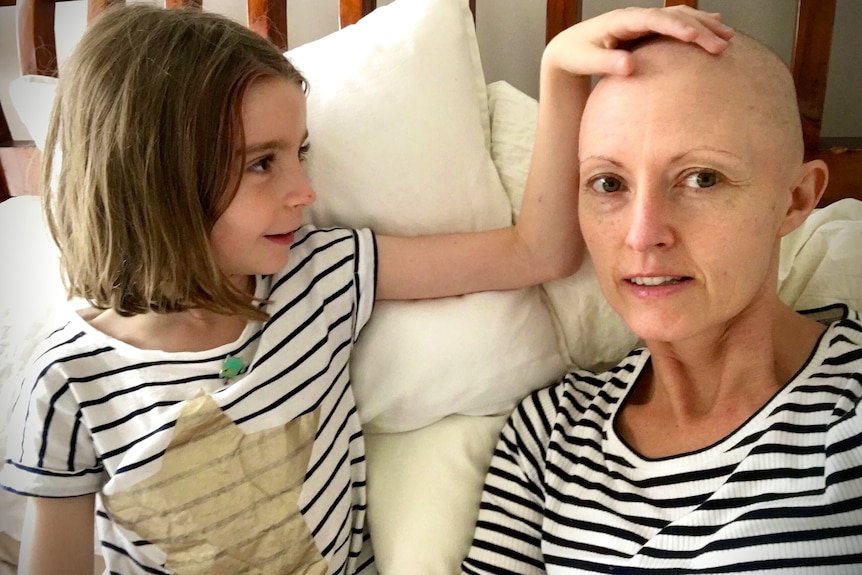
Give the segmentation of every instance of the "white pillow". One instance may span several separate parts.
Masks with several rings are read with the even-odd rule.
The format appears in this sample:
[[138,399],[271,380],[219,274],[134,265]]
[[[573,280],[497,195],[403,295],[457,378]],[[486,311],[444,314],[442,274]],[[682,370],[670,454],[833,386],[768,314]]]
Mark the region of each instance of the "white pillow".
[[[0,285],[0,466],[5,459],[7,427],[13,402],[17,394],[26,360],[49,329],[57,327],[62,310],[68,305],[60,278],[56,248],[43,221],[40,198],[32,196],[24,196],[5,200],[0,206],[0,269],[15,270],[14,281],[3,281]],[[0,489],[0,530],[19,538],[24,507],[24,498]]]
[[486,87],[472,17],[466,0],[405,0],[380,7],[354,25],[285,53],[309,81],[308,127],[312,144],[306,165],[319,197],[308,213],[315,224],[371,227],[379,233],[404,235],[495,228],[511,224],[506,196],[489,153],[490,133]]
[[10,97],[13,107],[39,150],[43,150],[47,135],[51,111],[56,91],[57,78],[34,75],[25,75],[16,78],[10,83],[9,90]]
[[779,297],[788,305],[798,310],[819,308],[837,302],[845,303],[853,309],[862,310],[862,200],[844,199],[817,210],[797,229],[782,240],[782,248],[779,266]]
[[366,434],[366,443],[368,466],[368,522],[378,570],[383,574],[453,575],[460,573],[460,562],[466,556],[473,537],[485,477],[500,432],[508,416],[482,417],[453,415],[422,429],[399,433]]
[[[552,310],[563,354],[570,366],[582,368],[602,370],[615,364],[639,342],[601,293],[591,262],[587,256],[582,267],[572,276],[545,283],[542,287]],[[538,102],[504,81],[499,81],[488,85],[492,124],[492,155],[511,202],[514,218],[518,215],[526,183],[538,112]]]
[[[380,233],[405,235],[498,228],[511,224],[511,207],[490,154],[488,100],[472,16],[466,0],[399,0],[379,8],[354,25],[286,53],[309,80],[308,121],[312,145],[307,170],[319,197],[308,213],[317,225],[368,226]],[[368,432],[395,431],[420,428],[452,413],[489,414],[508,412],[528,392],[551,382],[564,371],[550,314],[537,288],[417,302],[379,302],[355,349],[352,376],[359,412]]]
[[[308,123],[313,146],[307,166],[319,198],[307,215],[317,225],[369,226],[379,233],[408,235],[435,232],[491,229],[511,224],[511,207],[491,158],[487,94],[472,17],[466,0],[400,0],[379,8],[358,23],[285,54],[309,78]],[[564,369],[551,316],[537,288],[421,302],[379,302],[356,347],[352,375],[360,415],[369,431],[390,431],[419,428],[452,413],[489,414],[509,411],[527,393],[556,379]],[[16,80],[14,106],[33,137],[41,146],[55,86],[52,79],[33,77]]]

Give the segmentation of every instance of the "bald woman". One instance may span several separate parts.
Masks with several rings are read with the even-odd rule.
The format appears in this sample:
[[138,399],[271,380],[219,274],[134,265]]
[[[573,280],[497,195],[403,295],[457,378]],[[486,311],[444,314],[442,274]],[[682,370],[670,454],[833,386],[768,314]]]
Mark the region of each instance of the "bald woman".
[[802,136],[792,77],[783,62],[759,42],[736,33],[724,49],[708,51],[698,44],[651,36],[625,52],[617,44],[652,32],[656,10],[612,12],[569,29],[547,48],[545,59],[569,58],[573,72],[588,49],[603,54],[602,78],[590,95],[581,118],[579,217],[581,231],[605,297],[645,344],[605,374],[573,370],[559,384],[531,395],[515,410],[499,441],[486,482],[474,542],[462,569],[465,574],[702,573],[859,574],[862,552],[862,422],[857,408],[862,392],[862,325],[859,313],[840,305],[798,313],[782,303],[777,294],[780,239],[799,226],[815,207],[828,181],[827,167],[821,161],[803,162]]

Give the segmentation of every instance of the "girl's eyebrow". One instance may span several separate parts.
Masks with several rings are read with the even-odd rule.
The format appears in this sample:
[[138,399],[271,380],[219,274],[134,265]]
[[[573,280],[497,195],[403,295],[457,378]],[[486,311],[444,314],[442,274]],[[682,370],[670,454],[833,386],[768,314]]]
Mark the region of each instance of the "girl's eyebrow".
[[[253,155],[261,152],[275,150],[283,150],[289,148],[289,141],[282,139],[273,139],[247,146],[243,152],[247,155]],[[307,130],[306,130],[300,143],[300,145],[306,142],[310,136]]]
[[279,150],[287,149],[288,144],[285,140],[279,139],[270,140],[248,146],[242,151],[246,155],[254,155],[264,151]]

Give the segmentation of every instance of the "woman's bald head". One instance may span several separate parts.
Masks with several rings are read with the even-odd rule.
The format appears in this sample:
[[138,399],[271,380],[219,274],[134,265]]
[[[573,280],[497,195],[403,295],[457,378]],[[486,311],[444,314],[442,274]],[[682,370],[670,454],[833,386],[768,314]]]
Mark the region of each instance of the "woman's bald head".
[[776,159],[782,159],[789,170],[802,164],[803,158],[802,132],[794,83],[789,68],[773,51],[755,39],[737,32],[724,51],[716,55],[708,53],[698,46],[663,37],[651,38],[634,48],[634,72],[628,77],[615,76],[602,78],[590,98],[604,98],[604,91],[615,91],[615,84],[649,84],[651,90],[666,88],[663,96],[680,105],[702,106],[702,122],[728,122],[738,124],[739,129],[750,131],[750,135]]

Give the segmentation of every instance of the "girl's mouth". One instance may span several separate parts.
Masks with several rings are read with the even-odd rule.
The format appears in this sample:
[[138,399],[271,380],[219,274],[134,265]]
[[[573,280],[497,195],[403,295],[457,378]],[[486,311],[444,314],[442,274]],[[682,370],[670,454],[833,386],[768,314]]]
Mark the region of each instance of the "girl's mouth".
[[279,245],[289,245],[293,243],[294,237],[294,232],[289,232],[284,234],[274,234],[264,236],[270,241]]

